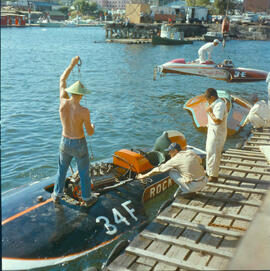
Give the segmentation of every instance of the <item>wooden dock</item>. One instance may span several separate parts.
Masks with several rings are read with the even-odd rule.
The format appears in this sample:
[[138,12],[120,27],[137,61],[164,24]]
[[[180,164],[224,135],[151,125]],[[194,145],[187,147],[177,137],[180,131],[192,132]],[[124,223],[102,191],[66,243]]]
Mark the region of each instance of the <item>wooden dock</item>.
[[[233,259],[242,236],[247,236],[250,225],[261,205],[270,185],[270,163],[259,147],[270,146],[270,127],[260,132],[253,131],[241,149],[228,149],[222,156],[218,182],[209,182],[205,188],[198,192],[196,197],[192,199],[185,199],[179,196],[152,221],[129,245],[122,254],[115,259],[105,270],[125,271],[129,270],[154,271],[201,270],[224,270]],[[269,243],[269,224],[268,227],[268,235],[264,242]],[[259,228],[260,224],[254,227]],[[249,261],[254,261],[253,257]]]

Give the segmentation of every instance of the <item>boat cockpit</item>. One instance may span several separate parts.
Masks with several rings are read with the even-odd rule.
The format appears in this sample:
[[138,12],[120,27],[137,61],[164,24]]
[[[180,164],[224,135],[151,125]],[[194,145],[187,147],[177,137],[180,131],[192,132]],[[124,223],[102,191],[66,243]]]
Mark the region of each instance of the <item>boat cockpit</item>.
[[[165,162],[170,158],[168,153],[166,150],[171,143],[175,142],[179,144],[183,150],[187,146],[185,137],[181,132],[174,130],[169,130],[163,132],[156,140],[152,150],[136,149],[123,149],[116,151],[113,155],[113,162],[103,162],[90,165],[89,174],[91,178],[91,188],[93,192],[102,194],[136,179],[136,175],[140,173],[145,173],[155,167],[160,165]],[[65,195],[63,199],[78,206],[82,200],[81,196],[80,179],[78,171],[66,178],[64,193]],[[52,193],[54,185],[53,184],[45,187],[45,191]]]
[[235,67],[232,61],[232,60],[225,59],[223,62],[223,63],[218,64],[218,67],[230,69]]

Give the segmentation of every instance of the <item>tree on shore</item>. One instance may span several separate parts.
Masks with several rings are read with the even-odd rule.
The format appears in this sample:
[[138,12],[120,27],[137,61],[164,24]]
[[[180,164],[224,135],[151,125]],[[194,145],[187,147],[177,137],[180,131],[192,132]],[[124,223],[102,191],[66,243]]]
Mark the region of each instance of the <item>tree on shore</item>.
[[239,1],[235,0],[225,0],[227,1],[221,0],[214,0],[214,8],[216,9],[216,13],[219,14],[224,14],[224,15],[229,11],[231,11],[235,9],[238,4]]
[[187,7],[188,6],[209,6],[211,4],[210,1],[211,0],[186,0]]
[[75,0],[73,4],[73,5],[77,11],[81,13],[83,15],[90,15],[98,11],[98,7],[96,2],[92,2],[90,5],[89,2],[85,0]]

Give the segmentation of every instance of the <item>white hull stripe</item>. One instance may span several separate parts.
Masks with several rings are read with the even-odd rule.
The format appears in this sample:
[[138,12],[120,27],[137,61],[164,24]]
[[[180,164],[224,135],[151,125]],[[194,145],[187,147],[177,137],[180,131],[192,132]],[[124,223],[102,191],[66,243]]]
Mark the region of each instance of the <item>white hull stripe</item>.
[[107,245],[115,240],[119,238],[120,234],[114,238],[95,247],[85,251],[79,253],[73,254],[67,256],[54,258],[42,259],[27,259],[7,258],[3,257],[2,260],[2,270],[26,270],[36,268],[44,267],[61,264],[75,259],[83,256],[98,249]]

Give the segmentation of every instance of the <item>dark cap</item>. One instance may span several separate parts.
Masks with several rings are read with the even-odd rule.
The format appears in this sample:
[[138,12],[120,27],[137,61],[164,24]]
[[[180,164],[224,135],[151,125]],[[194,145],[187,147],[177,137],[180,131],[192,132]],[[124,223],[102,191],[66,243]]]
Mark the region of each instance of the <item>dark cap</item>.
[[169,148],[164,151],[167,151],[176,150],[181,151],[181,148],[179,144],[175,143],[171,143],[169,147],[167,147]]
[[204,96],[205,96],[206,99],[208,99],[212,97],[218,98],[218,95],[216,89],[212,88],[208,88],[205,92]]

